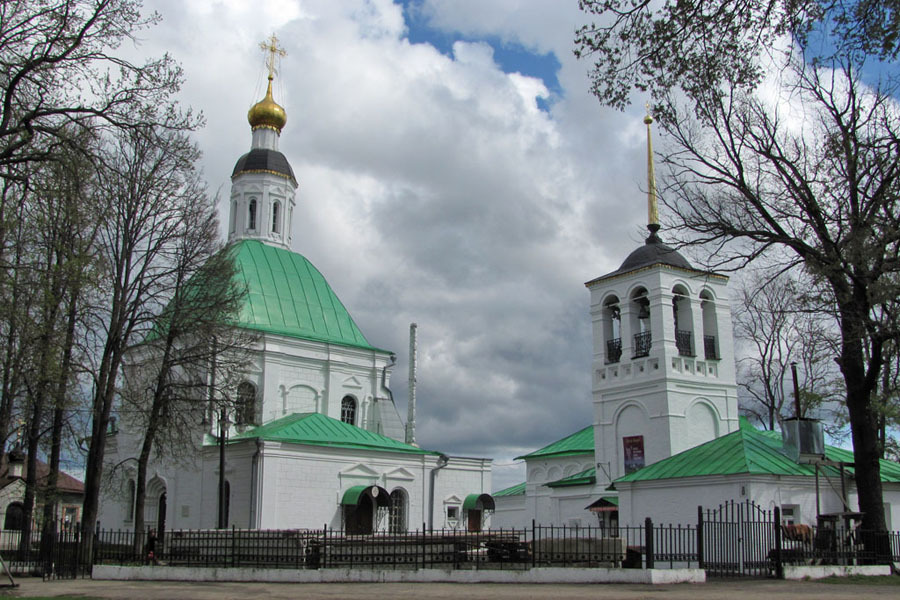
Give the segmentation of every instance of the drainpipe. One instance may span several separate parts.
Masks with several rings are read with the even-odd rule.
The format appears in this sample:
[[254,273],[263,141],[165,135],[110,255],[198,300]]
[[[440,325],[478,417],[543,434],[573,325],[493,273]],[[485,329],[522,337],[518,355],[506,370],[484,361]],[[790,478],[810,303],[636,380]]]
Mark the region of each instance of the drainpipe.
[[435,492],[434,494],[436,476],[438,471],[446,466],[449,461],[449,457],[444,454],[440,454],[437,460],[437,466],[431,470],[430,475],[429,504],[429,526],[432,531],[434,528],[433,520],[434,512],[434,500]]
[[[392,353],[390,356],[390,363],[385,365],[382,370],[382,388],[387,394],[393,406],[394,403],[394,398],[391,390],[387,385],[386,374],[388,369],[392,367],[396,364],[396,355]],[[372,408],[369,410],[374,410],[377,400],[377,396],[374,396],[372,404]],[[370,422],[375,418],[370,416],[369,420]],[[381,424],[379,420],[379,427]]]

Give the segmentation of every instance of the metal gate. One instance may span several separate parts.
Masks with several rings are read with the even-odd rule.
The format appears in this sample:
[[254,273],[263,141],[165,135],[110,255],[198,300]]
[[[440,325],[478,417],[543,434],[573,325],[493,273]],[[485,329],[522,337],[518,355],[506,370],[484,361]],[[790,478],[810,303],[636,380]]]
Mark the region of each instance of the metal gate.
[[698,550],[700,566],[705,569],[709,576],[726,577],[766,577],[775,576],[775,562],[771,558],[777,546],[778,520],[773,511],[763,509],[752,501],[736,502],[732,500],[713,509],[698,508],[698,540],[701,546]]

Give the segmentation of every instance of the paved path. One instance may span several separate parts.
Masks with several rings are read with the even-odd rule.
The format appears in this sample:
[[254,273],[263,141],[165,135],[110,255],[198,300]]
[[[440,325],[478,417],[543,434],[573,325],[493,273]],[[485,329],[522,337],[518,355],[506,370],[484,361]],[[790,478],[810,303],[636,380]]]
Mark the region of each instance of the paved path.
[[620,584],[616,585],[502,584],[300,584],[222,583],[128,582],[82,580],[43,582],[39,579],[19,579],[20,587],[13,591],[2,591],[0,595],[36,597],[70,596],[123,600],[246,600],[250,599],[293,600],[330,600],[356,598],[380,598],[403,600],[433,599],[438,600],[477,600],[481,599],[500,600],[588,599],[593,600],[714,600],[784,599],[799,600],[876,599],[883,600],[900,597],[900,586],[882,586],[859,584],[833,584],[760,580],[742,581],[715,581],[702,584],[686,584],[659,586]]

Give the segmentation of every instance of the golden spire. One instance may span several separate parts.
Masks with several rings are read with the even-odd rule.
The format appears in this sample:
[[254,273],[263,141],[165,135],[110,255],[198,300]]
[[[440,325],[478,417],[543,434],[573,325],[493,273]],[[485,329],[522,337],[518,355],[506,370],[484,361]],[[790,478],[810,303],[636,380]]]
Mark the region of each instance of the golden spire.
[[647,110],[647,114],[644,119],[647,129],[648,192],[648,227],[653,237],[660,228],[658,214],[658,208],[656,190],[652,141],[651,126],[653,119],[650,113],[649,102],[646,106]]
[[269,54],[266,58],[268,72],[268,83],[265,97],[248,111],[248,120],[253,130],[264,126],[273,129],[279,133],[286,123],[286,114],[283,108],[274,101],[272,90],[272,83],[276,69],[276,57],[286,56],[285,50],[278,46],[278,40],[274,33],[267,41],[260,43],[260,48]]

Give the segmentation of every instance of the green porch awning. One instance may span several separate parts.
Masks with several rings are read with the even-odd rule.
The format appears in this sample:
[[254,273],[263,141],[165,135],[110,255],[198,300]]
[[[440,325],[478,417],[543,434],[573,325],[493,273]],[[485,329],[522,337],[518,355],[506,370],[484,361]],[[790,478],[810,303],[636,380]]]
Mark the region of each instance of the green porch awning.
[[489,494],[470,494],[466,496],[463,505],[463,510],[495,510],[495,503],[493,497]]
[[616,496],[603,496],[585,508],[592,512],[614,512],[618,510],[619,502],[619,498]]
[[341,506],[356,506],[364,495],[368,494],[377,506],[385,507],[390,505],[390,495],[384,488],[377,486],[358,485],[348,488],[344,493],[341,500]]

